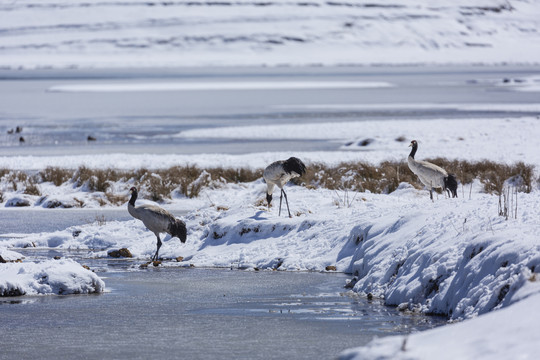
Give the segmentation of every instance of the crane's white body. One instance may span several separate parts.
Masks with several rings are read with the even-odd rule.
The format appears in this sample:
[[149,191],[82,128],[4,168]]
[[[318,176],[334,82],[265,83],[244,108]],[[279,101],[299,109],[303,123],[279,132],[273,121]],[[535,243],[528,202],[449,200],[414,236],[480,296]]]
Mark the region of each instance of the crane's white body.
[[448,193],[448,195],[452,194],[453,197],[457,197],[457,182],[454,175],[449,175],[447,171],[436,165],[425,161],[417,161],[414,157],[418,148],[418,144],[416,140],[412,140],[410,145],[412,149],[407,159],[409,168],[429,190],[431,199],[433,200],[433,188],[441,188]]
[[183,244],[186,240],[186,236],[187,232],[185,223],[181,220],[177,219],[170,213],[161,207],[154,205],[145,204],[138,206],[134,206],[138,195],[138,190],[133,186],[130,190],[132,196],[128,204],[128,212],[135,218],[142,221],[147,228],[154,233],[157,239],[157,249],[152,259],[157,261],[159,250],[162,244],[160,237],[160,233],[167,233],[174,237],[178,237]]
[[448,174],[445,170],[438,166],[434,164],[424,161],[418,161],[409,155],[407,161],[410,169],[414,174],[418,176],[423,185],[429,188],[444,188],[444,178],[448,176]]
[[272,194],[275,186],[282,189],[287,182],[296,177],[300,177],[301,175],[293,171],[290,173],[286,172],[283,165],[285,161],[276,161],[271,164],[264,170],[263,175],[267,185],[267,194]]
[[138,206],[134,206],[128,203],[128,211],[130,215],[137,219],[141,220],[145,226],[157,236],[161,233],[167,233],[169,228],[170,223],[176,220],[175,217],[164,209],[154,205],[150,205],[146,204]]

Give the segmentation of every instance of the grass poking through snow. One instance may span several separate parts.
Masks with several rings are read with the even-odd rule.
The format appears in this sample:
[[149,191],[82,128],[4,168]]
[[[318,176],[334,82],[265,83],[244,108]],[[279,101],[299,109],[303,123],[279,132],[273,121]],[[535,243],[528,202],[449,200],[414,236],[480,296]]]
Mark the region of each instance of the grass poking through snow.
[[[68,185],[89,192],[100,192],[105,194],[104,200],[100,201],[100,205],[112,204],[117,205],[125,202],[125,194],[114,193],[112,189],[136,185],[148,199],[158,202],[163,202],[177,194],[190,198],[197,197],[203,189],[220,187],[226,184],[251,182],[262,178],[262,169],[236,168],[216,168],[204,169],[193,166],[177,166],[166,169],[153,170],[143,168],[131,171],[110,169],[93,169],[82,166],[75,170],[55,167],[48,167],[34,174],[16,170],[0,169],[0,193],[4,193],[4,200],[8,191],[40,196],[44,195],[39,184],[52,182],[56,187]],[[406,162],[386,161],[378,165],[361,162],[342,163],[334,166],[317,163],[308,164],[307,172],[303,177],[294,179],[294,183],[311,188],[321,187],[340,192],[366,192],[387,194],[393,192],[401,182],[407,182],[420,189],[422,186],[414,174],[409,170]],[[456,176],[460,184],[469,184],[476,178],[484,185],[485,192],[498,195],[502,195],[505,184],[509,183],[521,192],[529,192],[540,183],[540,178],[535,178],[534,166],[521,162],[510,165],[491,161],[482,161],[474,162],[436,158],[429,161],[442,167]]]

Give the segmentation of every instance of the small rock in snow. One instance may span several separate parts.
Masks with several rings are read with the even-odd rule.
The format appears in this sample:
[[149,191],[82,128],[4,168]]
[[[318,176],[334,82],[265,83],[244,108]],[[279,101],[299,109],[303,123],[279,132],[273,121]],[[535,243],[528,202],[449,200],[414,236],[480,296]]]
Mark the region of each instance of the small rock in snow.
[[132,258],[132,255],[128,248],[122,248],[118,250],[112,250],[108,252],[108,256],[116,258],[124,257],[127,258]]

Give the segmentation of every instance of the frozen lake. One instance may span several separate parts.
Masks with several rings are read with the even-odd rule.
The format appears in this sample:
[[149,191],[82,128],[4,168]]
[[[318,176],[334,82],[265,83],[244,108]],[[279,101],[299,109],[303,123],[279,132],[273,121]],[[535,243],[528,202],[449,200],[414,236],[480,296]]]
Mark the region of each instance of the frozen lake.
[[[214,139],[210,140],[183,138],[176,136],[183,131],[196,128],[212,128],[225,126],[333,122],[391,119],[415,119],[485,117],[500,117],[531,114],[524,105],[537,104],[537,93],[511,91],[511,85],[540,73],[538,67],[501,66],[497,67],[425,67],[290,68],[196,68],[153,70],[146,69],[114,70],[62,70],[0,71],[0,155],[10,155],[138,153],[170,154],[217,153],[241,154],[246,152],[336,150],[340,143],[319,140],[303,140],[300,133],[296,140]],[[18,126],[24,128],[21,134],[6,134]],[[25,143],[19,143],[19,136],[24,136]],[[89,135],[97,141],[87,141]]]

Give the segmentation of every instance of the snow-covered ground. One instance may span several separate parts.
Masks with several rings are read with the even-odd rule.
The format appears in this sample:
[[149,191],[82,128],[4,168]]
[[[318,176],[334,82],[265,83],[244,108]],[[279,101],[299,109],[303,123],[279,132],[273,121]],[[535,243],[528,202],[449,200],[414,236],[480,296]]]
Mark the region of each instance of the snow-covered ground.
[[24,68],[200,66],[259,65],[315,65],[456,63],[477,64],[538,63],[540,59],[540,4],[538,0],[448,0],[433,2],[428,0],[362,1],[358,0],[340,1],[315,0],[300,2],[286,0],[258,1],[170,1],[124,0],[91,2],[80,0],[3,1],[0,5],[0,67],[13,69]]

